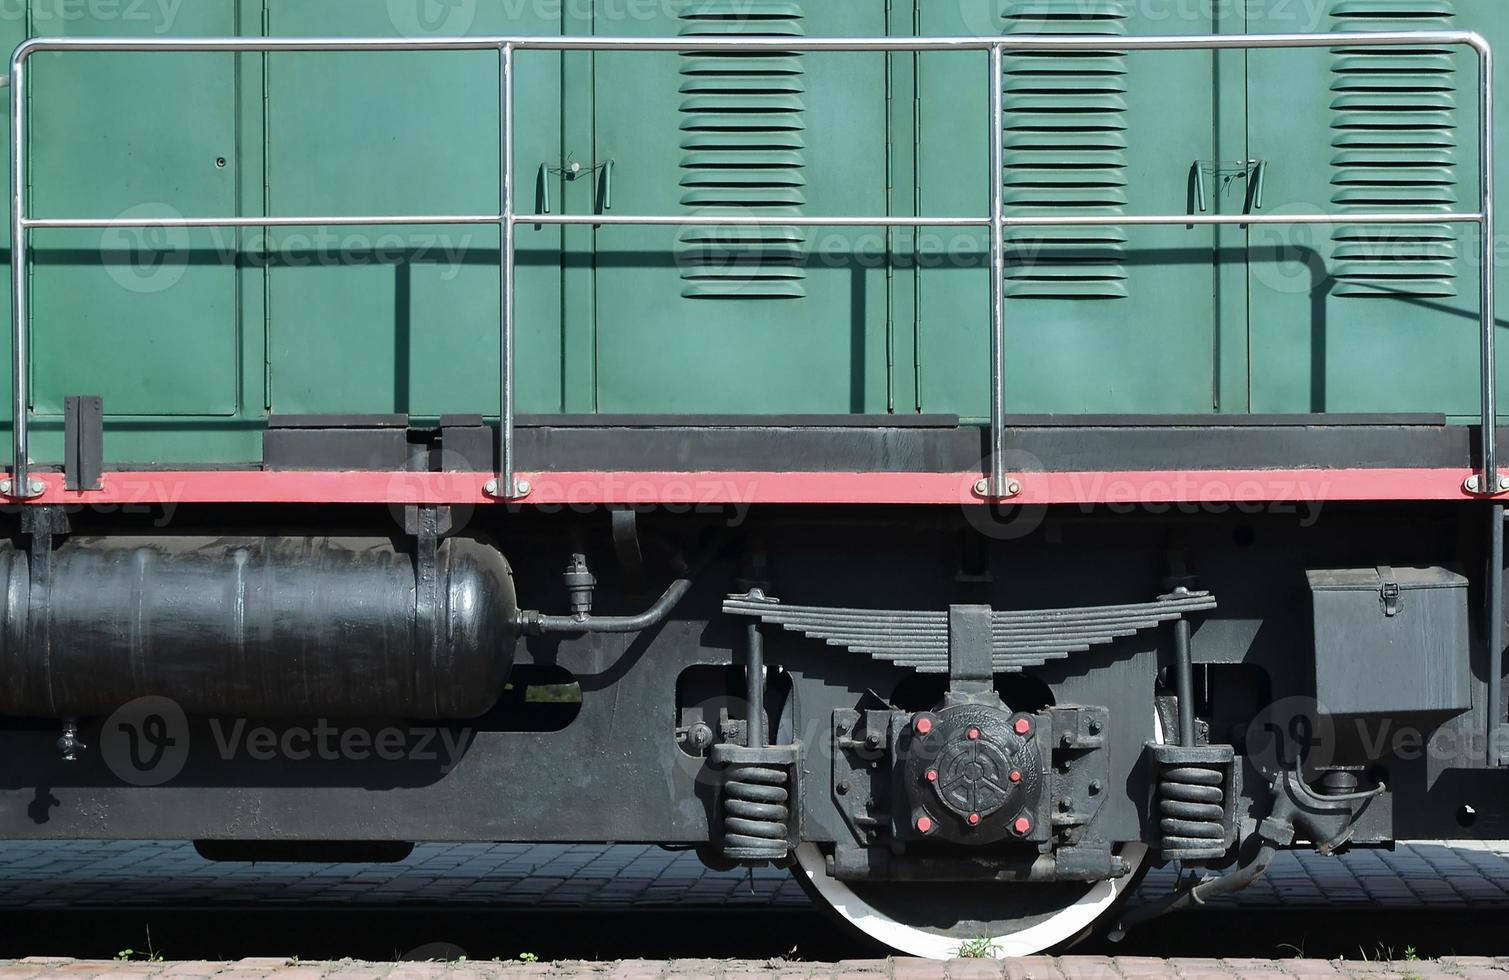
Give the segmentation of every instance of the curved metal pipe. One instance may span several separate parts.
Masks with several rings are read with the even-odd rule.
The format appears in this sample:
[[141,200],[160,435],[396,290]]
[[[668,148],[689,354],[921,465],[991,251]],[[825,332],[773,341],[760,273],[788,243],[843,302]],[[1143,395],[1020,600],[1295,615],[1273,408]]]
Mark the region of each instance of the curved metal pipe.
[[1268,871],[1277,853],[1277,846],[1265,842],[1251,860],[1228,874],[1203,880],[1192,887],[1174,894],[1161,901],[1137,908],[1128,913],[1106,937],[1113,942],[1119,942],[1132,929],[1151,920],[1192,905],[1203,904],[1210,899],[1247,888]]
[[722,548],[728,537],[726,533],[718,536],[690,567],[683,564],[678,574],[656,602],[642,613],[632,616],[556,616],[537,611],[521,611],[514,622],[521,632],[530,635],[559,634],[575,635],[636,633],[652,628],[663,622],[687,594],[696,579]]
[[598,616],[586,615],[581,617],[548,615],[538,611],[524,611],[519,614],[517,621],[522,632],[533,635],[551,634],[630,633],[643,631],[661,623],[684,597],[692,583],[690,572],[674,580],[655,604],[636,616]]
[[[1249,861],[1224,875],[1205,878],[1193,886],[1179,890],[1159,901],[1133,909],[1121,919],[1106,936],[1111,942],[1119,942],[1133,928],[1169,913],[1194,905],[1203,904],[1213,898],[1247,888],[1267,872],[1277,854],[1278,846],[1274,841],[1265,838],[1258,850]],[[1282,825],[1290,823],[1296,807],[1286,794],[1278,798],[1267,821]]]

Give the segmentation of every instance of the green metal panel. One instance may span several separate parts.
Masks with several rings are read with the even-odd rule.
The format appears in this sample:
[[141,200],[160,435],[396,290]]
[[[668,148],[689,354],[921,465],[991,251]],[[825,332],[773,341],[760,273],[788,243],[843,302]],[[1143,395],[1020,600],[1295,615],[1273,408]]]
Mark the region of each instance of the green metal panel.
[[[1449,225],[1357,225],[1340,220],[1332,227],[1267,226],[1251,230],[1251,334],[1253,408],[1260,412],[1383,412],[1430,411],[1465,416],[1478,412],[1478,280],[1475,229]],[[1341,48],[1253,52],[1249,57],[1250,152],[1268,162],[1265,184],[1266,210],[1325,212],[1474,210],[1477,201],[1475,55],[1463,49]],[[1467,19],[1461,0],[1327,0],[1312,30],[1385,30],[1483,26],[1504,18],[1481,5],[1479,16]],[[1271,0],[1250,5],[1252,31],[1295,30],[1293,4]]]
[[[796,223],[781,228],[601,228],[596,235],[597,318],[597,408],[604,412],[885,412],[889,403],[883,230],[809,229]],[[597,140],[591,163],[613,162],[612,207],[624,213],[827,215],[886,213],[886,58],[867,54],[778,54],[736,57],[629,52],[598,54],[594,60]],[[880,35],[887,29],[882,0],[819,4],[785,0],[689,0],[665,12],[646,4],[599,8],[597,33],[619,35],[829,34]]]
[[[231,416],[239,408],[239,327],[233,234],[160,230],[35,232],[33,268],[34,407],[39,415],[57,415],[66,394],[100,394],[111,416]],[[234,55],[47,55],[33,59],[31,113],[32,212],[48,216],[153,216],[234,214],[238,201],[237,74]],[[234,0],[197,0],[171,15],[155,5],[136,8],[80,5],[76,17],[58,18],[56,4],[34,3],[33,32],[74,35],[235,34]]]
[[[499,318],[498,229],[487,227],[454,227],[280,230],[272,235],[269,289],[271,404],[273,412],[396,412],[428,417],[446,413],[496,413],[498,405]],[[270,213],[496,213],[499,206],[498,55],[489,52],[275,55],[268,60],[267,163]],[[426,0],[320,0],[268,0],[267,30],[280,35],[559,34],[560,4],[434,4]],[[518,405],[521,411],[561,411],[560,230],[520,227],[518,234]],[[536,207],[538,164],[559,157],[561,102],[559,55],[522,51],[517,67],[516,134],[519,208]]]
[[[1012,412],[1209,412],[1215,405],[1214,233],[1207,229],[1116,227],[1014,230],[1008,235],[1006,404]],[[1086,54],[1008,54],[1002,83],[1006,123],[1003,178],[1008,214],[1089,214],[1184,213],[1193,203],[1191,174],[1196,161],[1218,159],[1212,73],[1215,56],[1207,52],[1118,53],[1110,42],[1106,51]],[[988,409],[988,285],[986,233],[939,229],[920,245],[919,386],[922,409],[982,418]],[[988,213],[986,57],[931,53],[919,56],[921,140],[918,152],[921,210],[932,215]],[[922,32],[929,34],[1027,33],[1126,34],[1211,32],[1215,25],[1205,16],[1168,17],[1128,0],[1093,0],[1069,5],[1052,0],[971,0],[963,4],[922,4]]]

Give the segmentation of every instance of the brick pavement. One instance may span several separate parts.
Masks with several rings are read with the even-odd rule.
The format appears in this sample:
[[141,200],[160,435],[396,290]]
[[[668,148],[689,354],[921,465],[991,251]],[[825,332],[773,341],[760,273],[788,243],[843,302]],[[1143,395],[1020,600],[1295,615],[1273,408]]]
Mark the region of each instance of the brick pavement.
[[[22,842],[0,843],[0,908],[44,909],[87,906],[277,907],[310,903],[363,907],[426,905],[569,908],[807,906],[808,899],[788,873],[774,868],[719,873],[704,868],[692,854],[636,845],[421,844],[408,860],[394,864],[213,863],[201,858],[183,842]],[[1211,904],[1295,908],[1501,907],[1509,904],[1509,842],[1413,842],[1392,852],[1357,850],[1340,859],[1307,852],[1281,855],[1267,876],[1250,889]],[[1176,868],[1150,872],[1140,894],[1163,895],[1174,886]]]
[[1384,961],[1336,960],[1170,959],[1088,956],[1055,958],[1031,957],[1005,961],[963,959],[944,962],[909,959],[844,961],[828,963],[776,960],[750,961],[714,960],[524,963],[482,962],[433,963],[305,962],[272,957],[234,961],[160,963],[80,960],[40,957],[0,963],[0,979],[167,977],[183,980],[196,978],[306,980],[329,977],[345,980],[710,980],[1449,980],[1509,980],[1509,957],[1447,957],[1437,960]]

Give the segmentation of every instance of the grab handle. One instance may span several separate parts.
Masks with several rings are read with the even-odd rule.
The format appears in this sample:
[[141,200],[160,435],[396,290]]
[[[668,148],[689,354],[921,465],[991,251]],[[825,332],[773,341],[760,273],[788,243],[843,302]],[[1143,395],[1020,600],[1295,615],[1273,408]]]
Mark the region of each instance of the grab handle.
[[548,163],[541,163],[538,176],[539,194],[541,202],[541,214],[551,214],[551,196],[550,191],[551,171]]

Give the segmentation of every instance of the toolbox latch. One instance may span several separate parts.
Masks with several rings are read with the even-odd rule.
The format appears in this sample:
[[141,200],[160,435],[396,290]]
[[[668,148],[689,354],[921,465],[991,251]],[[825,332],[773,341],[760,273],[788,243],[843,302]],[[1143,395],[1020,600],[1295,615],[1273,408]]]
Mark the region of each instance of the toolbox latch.
[[1391,566],[1378,566],[1377,571],[1380,581],[1380,599],[1386,617],[1392,617],[1398,614],[1401,607],[1402,593]]

